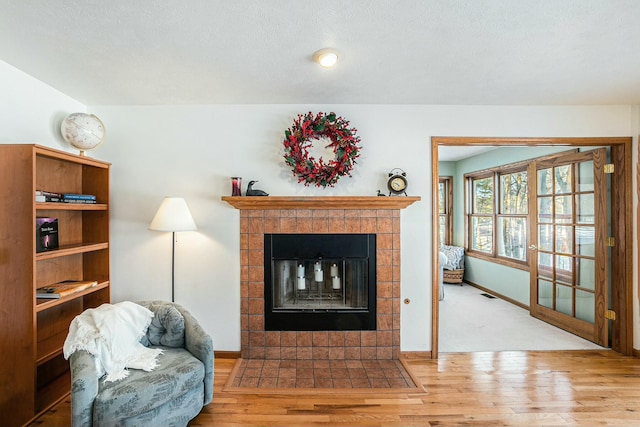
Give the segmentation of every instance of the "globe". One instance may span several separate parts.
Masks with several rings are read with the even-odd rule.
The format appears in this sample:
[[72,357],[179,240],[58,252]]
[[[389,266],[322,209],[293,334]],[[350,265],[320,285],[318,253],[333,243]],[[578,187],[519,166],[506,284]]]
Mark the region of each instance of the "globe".
[[80,155],[84,155],[84,151],[96,148],[106,140],[106,131],[104,125],[98,117],[92,114],[82,113],[72,113],[63,120],[61,126],[61,132],[64,139],[74,147],[80,150]]

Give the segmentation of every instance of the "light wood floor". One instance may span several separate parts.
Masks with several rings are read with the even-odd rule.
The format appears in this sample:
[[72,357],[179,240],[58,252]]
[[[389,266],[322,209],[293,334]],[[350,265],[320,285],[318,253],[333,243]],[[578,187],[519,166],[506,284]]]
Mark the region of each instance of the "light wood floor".
[[[229,359],[218,359],[215,363],[215,391],[213,400],[189,426],[309,426],[313,425],[400,426],[453,426],[457,425],[500,426],[585,425],[640,426],[640,359],[622,356],[612,351],[575,351],[457,353],[441,354],[439,360],[411,360],[409,365],[428,393],[332,394],[252,394],[221,391],[235,362]],[[65,400],[32,425],[69,426],[69,401]]]

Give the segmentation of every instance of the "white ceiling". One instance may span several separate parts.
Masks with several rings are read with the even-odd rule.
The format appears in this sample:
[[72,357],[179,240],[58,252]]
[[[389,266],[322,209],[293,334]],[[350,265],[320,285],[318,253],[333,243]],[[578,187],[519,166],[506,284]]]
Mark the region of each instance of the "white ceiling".
[[[62,0],[56,1],[0,0],[0,59],[88,105],[220,104],[446,104],[481,105],[640,104],[640,0],[186,0]],[[333,46],[342,54],[336,69],[326,70],[311,61],[314,50]]]

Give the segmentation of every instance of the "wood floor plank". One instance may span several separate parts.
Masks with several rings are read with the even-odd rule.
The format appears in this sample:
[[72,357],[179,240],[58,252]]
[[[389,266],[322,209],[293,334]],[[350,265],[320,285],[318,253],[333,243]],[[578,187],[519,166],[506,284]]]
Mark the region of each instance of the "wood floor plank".
[[[218,359],[215,363],[214,400],[188,425],[193,426],[461,426],[511,426],[640,425],[640,359],[622,356],[613,351],[591,351],[470,353],[442,354],[438,360],[417,359],[406,362],[414,376],[425,387],[426,393],[389,392],[371,393],[344,392],[331,394],[285,394],[224,392],[223,388],[233,369],[234,360]],[[40,418],[33,426],[68,426],[70,421],[68,398]]]

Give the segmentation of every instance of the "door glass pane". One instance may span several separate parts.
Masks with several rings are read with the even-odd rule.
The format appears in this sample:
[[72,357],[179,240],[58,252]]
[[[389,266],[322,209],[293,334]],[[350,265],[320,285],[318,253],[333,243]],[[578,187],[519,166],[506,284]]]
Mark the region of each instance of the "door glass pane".
[[583,226],[579,227],[575,227],[576,241],[576,254],[582,256],[595,257],[595,228],[590,226]]
[[566,254],[573,254],[573,226],[556,226],[556,243],[555,252]]
[[553,197],[550,196],[546,197],[538,197],[538,222],[543,223],[551,223],[553,220],[553,216],[552,205]]
[[559,196],[555,198],[555,219],[556,223],[572,223],[572,196]]
[[493,192],[493,178],[491,177],[481,179],[473,179],[473,213],[486,214],[493,213],[494,209]]
[[528,214],[527,181],[527,171],[523,171],[504,175],[500,175],[501,185],[500,184],[501,196],[501,206],[500,213],[505,214]]
[[586,161],[578,164],[578,176],[576,177],[577,185],[577,191],[581,192],[594,191],[594,172],[593,161]]
[[526,261],[526,222],[525,218],[519,217],[498,217],[498,253],[499,255],[522,261]]
[[569,284],[573,283],[573,277],[572,273],[573,271],[572,262],[572,258],[568,256],[557,255],[555,256],[556,268],[556,280]]
[[542,169],[538,171],[538,195],[549,195],[553,193],[552,168]]
[[553,225],[539,225],[538,242],[538,246],[539,250],[549,251],[553,251]]
[[591,290],[595,290],[595,261],[593,260],[580,258],[576,259],[577,269],[577,281],[576,285]]
[[594,224],[595,217],[594,208],[594,194],[582,194],[580,195],[576,195],[576,219],[577,223],[586,224]]
[[572,188],[571,175],[571,165],[566,165],[564,166],[560,166],[555,168],[555,172],[554,176],[555,180],[555,184],[554,188],[555,190],[555,194],[564,194],[571,193]]
[[572,288],[567,286],[563,286],[558,284],[556,286],[556,311],[560,312],[567,315],[572,316],[573,314],[573,303]]
[[481,251],[491,253],[493,242],[492,238],[493,234],[493,222],[492,217],[472,217],[472,249]]
[[540,277],[552,279],[553,277],[552,273],[553,271],[553,255],[546,253],[538,252],[538,274]]
[[595,294],[590,292],[580,291],[582,290],[576,290],[576,318],[591,323],[595,323]]
[[538,285],[538,304],[548,308],[553,309],[553,285],[550,281],[539,280]]

